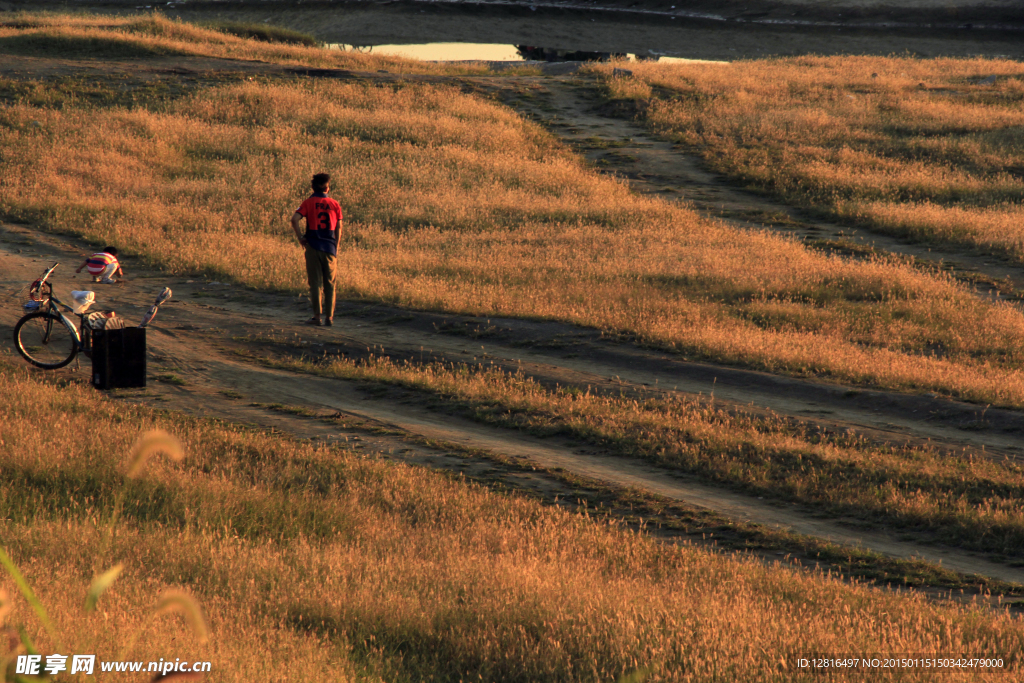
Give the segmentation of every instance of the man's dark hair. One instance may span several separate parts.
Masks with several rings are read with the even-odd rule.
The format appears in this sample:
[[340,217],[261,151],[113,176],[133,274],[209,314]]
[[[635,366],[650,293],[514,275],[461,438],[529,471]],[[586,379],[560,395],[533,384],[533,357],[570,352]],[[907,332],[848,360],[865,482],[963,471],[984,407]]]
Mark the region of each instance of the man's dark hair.
[[105,246],[102,251],[110,254],[116,256],[118,252],[117,248],[112,246]]
[[311,185],[314,191],[320,192],[324,192],[327,188],[331,178],[330,174],[324,173],[319,173],[313,176]]

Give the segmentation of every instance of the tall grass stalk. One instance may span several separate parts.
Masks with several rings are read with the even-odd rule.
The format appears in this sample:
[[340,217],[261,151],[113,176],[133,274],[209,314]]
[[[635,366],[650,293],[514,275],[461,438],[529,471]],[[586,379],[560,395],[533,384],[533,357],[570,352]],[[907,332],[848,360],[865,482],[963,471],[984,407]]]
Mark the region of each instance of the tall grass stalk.
[[[126,637],[126,643],[116,658],[121,661],[133,652],[135,644],[158,616],[174,612],[183,613],[201,645],[208,641],[208,630],[199,607],[191,595],[179,590],[164,591],[164,593],[144,624],[132,634]],[[65,641],[85,645],[88,641],[79,634],[69,633],[62,637],[52,623],[46,609],[4,547],[0,546],[0,563],[36,616],[55,652],[66,652]],[[129,479],[140,476],[147,461],[152,455],[163,452],[176,461],[183,458],[179,442],[167,433],[158,430],[143,434],[133,447],[128,475]],[[95,576],[90,583],[82,610],[86,614],[95,612],[100,597],[111,588],[124,568],[124,563],[118,563],[106,571]],[[25,625],[18,626],[20,644],[11,646],[0,660],[0,673],[5,681],[20,682],[27,679],[19,675],[10,676],[9,666],[23,653],[36,654],[40,652],[34,643]],[[103,538],[97,546],[96,559],[101,561],[112,540],[127,488],[122,486],[112,507]],[[8,604],[0,604],[0,627],[7,620]],[[5,594],[0,597],[7,602]]]

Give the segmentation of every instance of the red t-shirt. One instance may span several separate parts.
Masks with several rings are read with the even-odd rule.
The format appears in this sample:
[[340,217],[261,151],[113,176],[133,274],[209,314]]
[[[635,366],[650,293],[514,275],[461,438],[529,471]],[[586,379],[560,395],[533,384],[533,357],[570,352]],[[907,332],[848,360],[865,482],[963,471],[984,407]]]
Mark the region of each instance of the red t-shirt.
[[305,238],[310,247],[333,255],[337,255],[337,246],[342,224],[342,211],[338,202],[322,193],[315,193],[302,203],[296,212],[306,219],[306,229]]

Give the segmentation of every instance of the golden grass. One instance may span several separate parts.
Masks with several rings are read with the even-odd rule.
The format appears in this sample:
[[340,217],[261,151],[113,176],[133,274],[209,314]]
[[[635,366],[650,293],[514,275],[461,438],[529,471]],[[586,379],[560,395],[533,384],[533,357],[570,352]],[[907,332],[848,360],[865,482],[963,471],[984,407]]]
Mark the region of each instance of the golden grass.
[[[425,470],[373,462],[350,453],[107,401],[82,386],[43,386],[4,362],[2,379],[10,399],[1,404],[0,511],[3,542],[36,590],[69,650],[115,659],[129,636],[146,623],[164,589],[186,589],[200,600],[212,633],[206,646],[179,617],[160,617],[124,658],[211,660],[214,680],[439,680],[598,681],[649,668],[651,681],[801,680],[794,670],[796,654],[1015,654],[1024,646],[1020,618],[978,607],[933,604],[916,595],[900,595],[763,563],[685,547],[667,547],[628,532],[518,498],[498,496]],[[184,444],[184,462],[151,459],[142,478],[128,480],[129,453],[140,429],[164,428]],[[120,561],[125,568],[90,616],[81,609],[92,576]],[[109,551],[97,558],[103,526],[124,487],[124,513]],[[22,600],[15,599],[11,623],[24,623],[44,653],[52,646]],[[924,675],[881,675],[880,680],[926,680]],[[5,574],[0,584],[12,597],[18,594]],[[973,680],[973,674],[953,673],[947,680]],[[862,674],[840,675],[836,680],[862,680]]]
[[621,396],[597,391],[545,387],[532,379],[491,367],[441,363],[396,362],[386,358],[372,358],[366,363],[344,359],[309,361],[266,361],[280,367],[346,379],[397,384],[440,399],[474,419],[543,436],[564,436],[591,443],[629,457],[647,459],[665,467],[745,490],[749,494],[811,505],[832,514],[866,519],[890,529],[904,529],[930,540],[1005,557],[1024,554],[1024,470],[1018,464],[970,456],[959,457],[930,448],[876,446],[845,434],[831,435],[816,428],[796,426],[787,420],[729,413],[705,401],[658,395]]
[[[307,176],[319,168],[334,169],[351,239],[343,250],[343,294],[410,306],[490,314],[556,318],[636,334],[654,343],[701,356],[775,370],[814,373],[893,387],[919,387],[974,399],[1011,404],[1024,403],[1024,383],[1018,369],[1024,320],[1012,307],[981,303],[956,284],[883,261],[860,263],[822,256],[770,235],[738,232],[662,202],[632,196],[622,184],[593,174],[530,125],[500,108],[440,87],[384,88],[339,84],[271,85],[249,83],[205,92],[170,106],[168,111],[76,108],[59,110],[15,104],[0,110],[9,177],[0,191],[0,205],[8,216],[114,243],[178,272],[203,272],[261,287],[304,288],[299,258],[282,226],[303,196]],[[71,145],[80,151],[71,157],[56,152]]]
[[785,200],[890,233],[972,247],[1024,261],[1024,105],[1024,64],[1006,60],[854,57],[803,57],[722,64],[661,65],[644,62],[631,67],[634,78],[614,78],[608,66],[595,66],[612,97],[645,101],[644,118],[654,130],[694,147],[715,168],[775,193]]
[[286,221],[308,191],[308,177],[322,169],[335,173],[334,194],[345,208],[347,240],[341,251],[342,295],[437,310],[557,319],[621,333],[682,354],[780,372],[814,375],[890,388],[935,391],[969,400],[1024,406],[1024,317],[1012,306],[982,301],[947,277],[926,275],[888,259],[858,262],[822,255],[770,234],[738,231],[672,204],[631,194],[624,183],[597,175],[542,131],[507,109],[441,85],[380,85],[305,81],[248,82],[212,88],[146,107],[94,107],[44,83],[0,108],[0,145],[4,150],[5,178],[0,190],[0,210],[6,217],[116,245],[174,272],[200,273],[266,288],[305,289],[303,269]]
[[292,44],[267,42],[230,34],[231,24],[224,31],[169,19],[158,13],[140,16],[115,16],[90,14],[32,13],[19,12],[7,15],[0,23],[0,52],[65,58],[138,59],[177,55],[183,55],[323,68],[339,68],[374,71],[384,69],[399,73],[489,74],[486,64],[445,65],[402,58]]

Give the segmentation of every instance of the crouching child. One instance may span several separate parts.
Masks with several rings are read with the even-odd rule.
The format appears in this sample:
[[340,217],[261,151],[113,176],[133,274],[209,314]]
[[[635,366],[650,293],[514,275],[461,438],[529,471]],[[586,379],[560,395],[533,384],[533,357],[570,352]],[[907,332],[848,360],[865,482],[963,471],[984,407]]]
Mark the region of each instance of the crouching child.
[[102,251],[91,255],[85,261],[75,272],[79,273],[85,268],[93,278],[93,282],[97,282],[105,284],[115,284],[114,276],[124,277],[123,271],[117,258],[118,249],[112,246],[105,246]]

